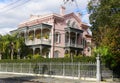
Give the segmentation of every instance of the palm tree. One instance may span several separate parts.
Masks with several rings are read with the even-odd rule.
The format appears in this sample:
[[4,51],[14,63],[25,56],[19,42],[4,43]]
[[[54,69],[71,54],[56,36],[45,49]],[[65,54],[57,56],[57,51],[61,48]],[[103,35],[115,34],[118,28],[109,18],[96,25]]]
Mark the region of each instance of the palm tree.
[[[7,34],[5,35],[0,35],[0,60],[2,55],[3,60],[4,59],[12,58],[10,59],[13,60],[14,58],[14,57],[18,59],[21,59],[19,58],[25,56],[29,53],[28,50],[29,52],[28,47],[25,45],[24,38],[19,36],[16,34],[10,34],[12,35]],[[27,49],[28,51],[26,51]]]
[[6,52],[8,44],[9,44],[8,37],[10,35],[3,35],[5,36],[0,35],[0,56],[4,57],[2,58],[7,58],[6,54],[8,54]]

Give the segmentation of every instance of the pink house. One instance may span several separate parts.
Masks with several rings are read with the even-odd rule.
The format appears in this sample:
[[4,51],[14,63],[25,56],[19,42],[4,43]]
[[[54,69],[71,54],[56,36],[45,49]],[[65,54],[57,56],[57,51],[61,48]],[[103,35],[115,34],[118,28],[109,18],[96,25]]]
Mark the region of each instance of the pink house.
[[39,53],[40,55],[44,57],[53,58],[64,57],[65,54],[69,54],[75,56],[82,56],[80,55],[90,56],[91,54],[91,48],[89,47],[91,43],[91,36],[88,32],[88,30],[89,26],[81,22],[80,14],[71,13],[67,14],[65,14],[65,7],[61,6],[60,10],[60,14],[54,14],[56,13],[45,15],[32,15],[29,17],[31,18],[26,21],[19,24],[19,28],[16,30],[18,31],[20,35],[24,36],[26,45],[30,47],[33,54]]

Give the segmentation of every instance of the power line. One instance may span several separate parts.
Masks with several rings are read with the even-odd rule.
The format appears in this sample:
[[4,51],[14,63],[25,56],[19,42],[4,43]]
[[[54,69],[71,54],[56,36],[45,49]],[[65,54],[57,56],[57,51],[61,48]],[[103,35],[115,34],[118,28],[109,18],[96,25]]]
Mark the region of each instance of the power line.
[[78,4],[77,5],[77,0],[74,0],[77,8],[79,12],[79,9],[80,11]]
[[6,13],[12,10],[13,9],[14,9],[27,3],[31,1],[32,0],[29,0],[25,1],[17,5],[10,8],[3,12]]
[[76,7],[78,10],[79,12],[80,9],[78,5],[78,4],[77,0],[63,0],[64,4],[64,5],[68,3],[68,2],[73,3],[71,2],[75,2]]
[[8,7],[17,3],[21,1],[22,0],[16,0],[16,1],[9,4],[1,8],[0,9],[4,9]]

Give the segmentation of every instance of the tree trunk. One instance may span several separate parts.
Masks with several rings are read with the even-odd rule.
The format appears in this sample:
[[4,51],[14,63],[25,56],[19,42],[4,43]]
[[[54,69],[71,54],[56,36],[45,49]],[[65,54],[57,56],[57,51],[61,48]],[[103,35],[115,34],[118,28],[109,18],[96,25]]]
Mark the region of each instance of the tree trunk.
[[13,60],[13,57],[14,51],[15,50],[11,49],[11,60]]

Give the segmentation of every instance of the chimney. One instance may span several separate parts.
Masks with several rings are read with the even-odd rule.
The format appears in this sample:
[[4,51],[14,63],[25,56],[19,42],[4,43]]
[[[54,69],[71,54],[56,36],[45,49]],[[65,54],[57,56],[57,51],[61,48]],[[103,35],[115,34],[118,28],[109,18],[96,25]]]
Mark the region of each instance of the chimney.
[[65,10],[66,8],[65,7],[61,5],[60,10],[60,15],[64,16],[65,14]]

